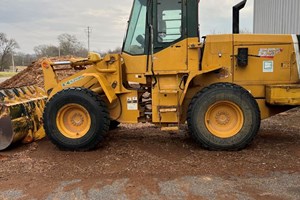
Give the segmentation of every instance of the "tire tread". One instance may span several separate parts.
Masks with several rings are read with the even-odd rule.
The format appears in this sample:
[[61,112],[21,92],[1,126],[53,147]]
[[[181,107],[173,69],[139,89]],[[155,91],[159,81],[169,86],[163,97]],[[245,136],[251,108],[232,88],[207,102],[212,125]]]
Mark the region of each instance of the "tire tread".
[[90,150],[95,149],[98,145],[103,139],[104,135],[106,134],[109,129],[110,125],[110,121],[109,112],[107,107],[105,103],[100,97],[98,94],[88,89],[80,87],[75,87],[77,88],[69,88],[61,91],[55,94],[47,103],[44,110],[43,117],[44,120],[47,119],[47,113],[50,112],[49,107],[52,103],[53,102],[55,102],[57,98],[60,98],[60,96],[75,91],[81,92],[83,95],[87,95],[92,98],[95,103],[101,108],[104,115],[103,129],[101,131],[94,140],[93,140],[87,145],[79,148],[75,148],[66,146],[55,139],[51,133],[51,131],[48,123],[44,123],[44,128],[46,132],[48,137],[59,149],[64,150],[86,151]]
[[[216,151],[221,150],[234,151],[238,151],[247,147],[253,140],[257,134],[259,130],[260,126],[260,113],[259,107],[253,96],[245,89],[238,85],[231,83],[216,83],[204,88],[195,95],[192,99],[190,103],[188,108],[187,119],[189,129],[189,133],[192,138],[203,148],[208,150],[212,150]],[[243,95],[247,95],[248,97],[246,98],[250,98],[254,100],[251,101],[251,105],[254,109],[256,119],[257,118],[259,118],[258,122],[259,124],[256,124],[255,129],[253,132],[254,134],[245,141],[242,143],[236,146],[231,148],[225,149],[215,146],[213,146],[206,142],[202,140],[199,140],[197,131],[193,129],[192,120],[192,112],[197,100],[203,96],[207,91],[216,89],[220,89],[221,88],[230,88],[234,91],[241,91]]]

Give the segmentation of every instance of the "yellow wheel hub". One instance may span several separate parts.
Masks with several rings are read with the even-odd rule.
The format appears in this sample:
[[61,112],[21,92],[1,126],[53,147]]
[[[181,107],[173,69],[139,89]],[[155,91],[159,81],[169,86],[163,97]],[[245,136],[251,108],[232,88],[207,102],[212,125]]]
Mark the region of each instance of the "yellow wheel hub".
[[239,106],[231,102],[225,101],[219,101],[210,106],[207,111],[205,115],[205,124],[208,130],[214,135],[221,138],[228,138],[238,134],[242,127],[244,122],[244,118],[243,113]]
[[86,109],[82,106],[78,104],[69,104],[64,106],[58,111],[58,114],[56,120],[57,126],[59,130],[64,136],[68,138],[75,139],[83,137],[89,130],[91,125],[91,119],[90,115]]

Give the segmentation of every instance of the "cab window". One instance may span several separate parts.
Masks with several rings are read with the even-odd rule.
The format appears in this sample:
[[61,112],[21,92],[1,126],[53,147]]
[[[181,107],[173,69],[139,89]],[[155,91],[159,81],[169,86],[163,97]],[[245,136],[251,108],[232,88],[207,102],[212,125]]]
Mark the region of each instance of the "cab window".
[[182,37],[182,3],[181,1],[177,1],[177,3],[174,3],[174,0],[158,0],[157,3],[157,41],[161,43],[169,43],[174,41]]
[[145,38],[146,26],[147,0],[136,0],[133,7],[131,16],[128,27],[127,34],[124,45],[124,52],[126,52],[133,55],[140,55],[145,53]]

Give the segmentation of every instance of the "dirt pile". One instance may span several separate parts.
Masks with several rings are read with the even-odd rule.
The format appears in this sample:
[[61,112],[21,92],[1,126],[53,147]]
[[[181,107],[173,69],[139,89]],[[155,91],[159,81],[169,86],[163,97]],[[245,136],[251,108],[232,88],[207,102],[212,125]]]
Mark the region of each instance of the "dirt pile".
[[[44,77],[42,69],[41,64],[43,60],[48,59],[52,61],[52,62],[59,61],[68,61],[74,57],[70,56],[66,56],[64,57],[60,57],[42,58],[34,62],[24,70],[16,75],[0,84],[0,88],[9,88],[26,86],[31,85],[36,85],[43,88],[44,86]],[[57,75],[59,80],[61,80],[77,72],[73,69],[67,69],[65,70],[61,70],[57,71]],[[59,68],[64,69],[66,68],[70,68],[70,66],[66,66],[63,65],[55,68]]]

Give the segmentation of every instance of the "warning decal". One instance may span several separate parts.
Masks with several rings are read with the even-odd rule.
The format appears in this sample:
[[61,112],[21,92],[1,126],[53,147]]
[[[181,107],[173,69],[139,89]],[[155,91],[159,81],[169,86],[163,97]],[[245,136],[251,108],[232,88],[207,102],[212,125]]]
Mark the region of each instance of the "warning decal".
[[127,97],[127,110],[137,110],[138,108],[138,98],[136,97]]
[[259,51],[258,56],[264,58],[274,58],[275,55],[280,53],[284,50],[281,48],[263,48],[259,49]]
[[267,73],[274,72],[274,66],[273,61],[263,61],[263,72]]

